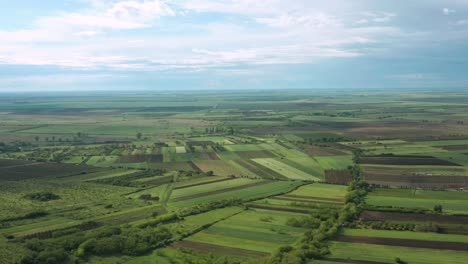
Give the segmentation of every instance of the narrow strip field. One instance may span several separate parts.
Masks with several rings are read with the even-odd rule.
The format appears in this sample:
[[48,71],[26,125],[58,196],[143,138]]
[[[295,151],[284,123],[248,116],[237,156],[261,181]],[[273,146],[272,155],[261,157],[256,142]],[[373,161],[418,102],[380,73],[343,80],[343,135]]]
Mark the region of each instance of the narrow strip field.
[[193,250],[197,252],[218,254],[221,255],[237,256],[249,258],[255,258],[269,256],[270,254],[268,253],[236,248],[223,246],[211,244],[201,242],[189,241],[185,240],[183,241],[179,241],[171,245],[171,248],[178,249],[184,248]]
[[274,211],[285,212],[307,214],[311,212],[309,210],[301,209],[287,208],[279,207],[269,206],[254,204],[249,204],[249,207],[252,208],[268,210]]
[[468,251],[468,243],[454,242],[431,241],[425,240],[406,239],[392,238],[373,237],[359,236],[340,236],[334,239],[335,241],[344,242],[361,243],[379,245],[399,246],[408,247],[423,248],[438,249],[453,250],[464,251]]
[[[237,188],[233,190],[227,191],[225,190],[221,191],[215,190],[214,193],[206,194],[206,192],[197,192],[202,194],[196,198],[184,199],[180,201],[171,201],[170,205],[178,208],[182,207],[191,206],[201,203],[204,203],[226,199],[241,199],[246,201],[268,197],[277,195],[289,192],[294,189],[303,184],[302,182],[290,181],[262,181],[261,180],[262,184],[251,185],[248,187]],[[186,188],[188,189],[175,190],[175,192],[190,190],[194,188]],[[234,181],[221,182],[224,183],[229,183]],[[203,186],[193,187],[196,188],[205,187]]]
[[258,176],[267,179],[286,179],[286,177],[279,173],[271,169],[260,164],[254,162],[250,160],[235,160],[236,163],[241,166]]
[[236,179],[234,178],[225,178],[221,179],[215,180],[203,182],[191,184],[175,187],[174,190],[187,188],[197,186],[208,184],[214,183],[227,181]]
[[239,186],[221,189],[208,192],[201,193],[185,196],[178,198],[173,199],[172,202],[176,202],[181,201],[193,199],[217,194],[228,192],[242,189],[249,188],[266,184],[271,183],[268,181],[259,181],[261,182],[256,182]]
[[292,179],[301,180],[318,181],[322,180],[320,179],[286,164],[272,158],[261,158],[257,159],[252,159],[253,161],[270,169],[288,178]]
[[394,212],[369,211],[364,211],[360,216],[361,219],[365,221],[396,221],[413,222],[411,221],[420,222],[433,222],[455,224],[464,224],[468,223],[468,216],[441,215],[433,214],[404,213]]
[[466,264],[466,260],[468,257],[468,253],[465,251],[445,250],[422,248],[395,246],[380,245],[360,243],[353,243],[333,241],[331,244],[330,249],[332,253],[331,258],[346,259],[357,261],[371,261],[385,263],[395,263],[395,258],[399,257],[408,263],[415,264],[439,264],[443,263],[458,264]]

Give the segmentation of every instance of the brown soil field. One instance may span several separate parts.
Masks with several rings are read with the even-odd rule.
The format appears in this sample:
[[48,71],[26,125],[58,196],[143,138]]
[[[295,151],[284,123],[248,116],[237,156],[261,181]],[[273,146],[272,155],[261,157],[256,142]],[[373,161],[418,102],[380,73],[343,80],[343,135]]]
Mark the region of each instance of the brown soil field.
[[186,162],[180,161],[182,162],[168,162],[154,163],[150,163],[147,165],[151,168],[156,169],[177,170],[188,170],[186,171],[192,170],[201,171],[191,162]]
[[172,202],[176,202],[188,200],[203,197],[232,191],[237,190],[263,185],[270,183],[270,181],[259,181],[261,182],[257,182],[249,184],[222,189],[213,191],[196,194],[187,196],[180,197],[172,200]]
[[468,224],[468,216],[441,215],[431,214],[406,213],[394,212],[369,211],[368,211],[361,212],[360,218],[364,221],[394,221],[417,222],[432,222],[452,224]]
[[6,180],[15,181],[31,179],[35,178],[54,177],[66,176],[75,175],[84,172],[89,172],[101,170],[102,169],[86,165],[79,165],[56,163],[33,163],[35,164],[21,166],[9,167],[0,168],[0,180]]
[[454,242],[431,241],[427,240],[404,239],[394,238],[368,237],[362,236],[340,236],[336,238],[335,237],[334,241],[370,244],[383,245],[408,247],[423,248],[438,249],[449,250],[468,251],[468,243]]
[[249,204],[248,206],[251,208],[261,209],[275,211],[285,212],[298,213],[305,214],[309,214],[310,212],[309,210],[290,208],[286,208],[267,206],[255,204]]
[[330,147],[329,146],[325,147],[327,145],[321,146],[310,145],[306,145],[303,147],[303,151],[307,154],[311,156],[333,156],[346,155],[348,154],[344,152],[334,148]]
[[218,156],[215,152],[208,152],[207,154],[210,160],[220,160],[220,158]]
[[118,161],[118,162],[123,163],[131,163],[150,162],[163,162],[163,155],[159,154],[155,154],[153,155],[129,155],[121,156]]
[[240,157],[244,159],[264,158],[273,158],[278,157],[271,153],[272,152],[265,150],[261,150],[263,151],[235,151],[234,153],[238,155]]
[[406,187],[433,188],[437,188],[441,189],[448,188],[457,188],[464,187],[468,186],[468,176],[448,176],[426,175],[401,175],[389,173],[388,174],[380,173],[364,172],[364,177],[365,181],[369,183],[383,186],[396,187]]
[[349,170],[325,170],[325,182],[333,184],[339,184],[346,185],[350,183],[353,179],[351,174],[350,174]]
[[446,146],[442,146],[440,147],[446,150],[453,151],[465,150],[468,150],[468,145],[448,145]]
[[255,251],[236,248],[228,247],[217,245],[199,242],[190,241],[182,240],[184,241],[179,241],[171,245],[172,248],[177,249],[184,248],[193,250],[197,252],[207,253],[211,253],[223,255],[236,256],[250,258],[255,258],[269,256],[270,254],[262,252]]
[[194,162],[190,161],[189,163],[188,161],[188,164],[193,171],[202,172],[202,171]]
[[460,165],[452,162],[439,159],[434,157],[428,156],[411,156],[383,155],[378,156],[370,156],[362,157],[360,161],[361,164],[366,164],[389,165],[421,165],[442,166],[460,166]]
[[205,146],[214,145],[216,144],[212,141],[189,141],[185,144],[192,146]]
[[423,138],[436,137],[441,134],[445,134],[446,131],[450,131],[451,127],[446,124],[425,124],[413,122],[392,122],[370,123],[365,127],[360,127],[343,130],[342,132],[345,136],[359,138],[363,139],[388,138],[395,138],[406,139]]
[[4,159],[0,159],[0,168],[12,167],[17,166],[26,165],[24,164],[29,164],[33,163],[32,161],[22,160]]

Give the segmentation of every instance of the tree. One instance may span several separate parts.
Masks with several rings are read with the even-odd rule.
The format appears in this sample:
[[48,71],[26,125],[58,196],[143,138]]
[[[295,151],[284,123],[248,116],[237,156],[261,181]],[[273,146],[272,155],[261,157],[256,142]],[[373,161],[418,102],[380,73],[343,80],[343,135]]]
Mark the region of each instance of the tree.
[[38,142],[40,138],[38,137],[40,136],[35,136],[34,138],[36,142]]
[[434,211],[438,213],[442,213],[443,209],[443,206],[441,205],[435,205],[433,209]]
[[139,141],[142,137],[142,133],[140,132],[139,131],[136,135],[136,136]]

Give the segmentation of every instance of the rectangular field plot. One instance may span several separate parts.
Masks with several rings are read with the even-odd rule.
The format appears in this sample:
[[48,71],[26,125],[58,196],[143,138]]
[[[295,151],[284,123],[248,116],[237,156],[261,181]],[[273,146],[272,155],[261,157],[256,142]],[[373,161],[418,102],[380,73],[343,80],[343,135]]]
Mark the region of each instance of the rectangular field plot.
[[347,186],[327,184],[314,183],[314,184],[305,185],[292,192],[282,196],[283,197],[287,197],[295,199],[314,200],[320,202],[320,201],[327,202],[333,202],[340,203],[344,202],[345,196],[347,192]]
[[195,161],[194,163],[200,170],[204,172],[213,171],[215,175],[226,176],[234,175],[235,176],[254,176],[254,174],[233,162],[231,161],[217,160],[213,160],[211,161]]
[[201,185],[209,184],[229,180],[234,180],[235,178],[228,177],[222,176],[207,176],[205,177],[194,178],[192,179],[190,178],[186,180],[180,180],[174,185],[174,189],[180,189],[198,186]]
[[5,159],[0,159],[0,168],[1,168],[13,167],[20,166],[32,163],[31,161],[23,160]]
[[435,205],[443,205],[443,212],[460,213],[468,212],[468,192],[450,191],[437,191],[421,190],[399,189],[377,189],[368,195],[367,202],[368,204],[376,206],[389,206],[411,208],[417,208],[429,210],[433,209]]
[[349,166],[353,164],[351,156],[321,156],[317,157],[313,157],[320,165],[324,170],[331,169],[345,169]]
[[183,146],[177,146],[176,149],[176,153],[186,153],[186,148]]
[[464,264],[468,255],[468,251],[443,250],[420,248],[395,246],[379,245],[343,242],[332,242],[330,248],[332,253],[330,258],[334,259],[351,260],[360,263],[359,261],[373,261],[379,263],[394,263],[396,257],[400,258],[408,263],[415,264],[438,264],[443,263],[460,264]]
[[[253,184],[251,180],[251,183],[232,187],[231,189],[227,189],[224,187],[220,187],[220,189],[209,191],[199,191],[190,190],[190,193],[195,193],[189,196],[179,192],[187,189],[174,190],[174,193],[179,196],[178,200],[175,199],[170,202],[170,206],[181,207],[193,206],[193,205],[226,199],[230,199],[235,198],[245,200],[249,200],[262,198],[288,192],[303,184],[299,182],[285,181],[270,182],[268,181],[255,181]],[[233,182],[231,181],[226,181],[225,183]]]
[[6,167],[0,168],[0,180],[18,181],[23,180],[38,178],[48,178],[62,176],[68,176],[78,174],[85,172],[95,171],[99,170],[98,168],[85,165],[78,165],[58,163],[35,163],[27,165],[29,164],[19,166],[11,167]]
[[259,210],[248,210],[220,222],[207,229],[192,236],[187,239],[189,241],[206,243],[229,247],[262,252],[267,253],[273,253],[280,245],[292,244],[299,240],[305,230],[301,228],[296,228],[285,225],[286,221],[290,218],[290,214],[286,212],[269,211]]
[[360,163],[365,164],[369,164],[392,165],[421,165],[442,166],[461,166],[456,163],[437,158],[430,156],[425,156],[403,155],[380,155],[378,156],[366,156],[361,158]]
[[267,179],[288,179],[285,176],[271,169],[253,161],[254,160],[234,160],[235,164],[249,171],[255,175],[262,178]]
[[201,195],[215,191],[225,189],[256,183],[261,182],[261,180],[254,180],[242,178],[238,178],[230,181],[217,182],[209,184],[174,190],[171,196],[171,200],[180,200],[184,197],[192,197],[197,195]]
[[[468,243],[468,237],[468,236],[464,235],[447,234],[443,234],[428,232],[399,231],[378,230],[368,229],[345,229],[340,235],[349,236],[360,236],[382,238],[409,239],[416,240],[436,241],[443,242],[447,242]],[[467,251],[468,249],[468,244],[467,245]]]
[[290,179],[303,180],[309,180],[320,181],[320,179],[300,170],[299,170],[284,163],[275,159],[269,158],[264,158],[260,159],[253,159],[253,161],[270,169]]

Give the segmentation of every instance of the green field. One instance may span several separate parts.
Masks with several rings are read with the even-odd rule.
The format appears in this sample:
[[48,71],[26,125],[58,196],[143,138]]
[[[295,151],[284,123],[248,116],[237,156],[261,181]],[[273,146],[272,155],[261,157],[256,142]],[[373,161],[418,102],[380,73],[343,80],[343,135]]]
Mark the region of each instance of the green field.
[[468,243],[468,192],[468,118],[467,94],[460,91],[443,94],[421,91],[394,93],[386,91],[342,92],[297,90],[293,91],[227,91],[223,92],[197,91],[97,94],[82,96],[59,94],[39,96],[12,94],[0,100],[0,263],[46,263],[46,257],[54,264],[90,263],[101,264],[128,263],[224,263],[228,264],[331,263],[369,261],[395,264],[396,257],[408,263],[462,263],[467,254],[462,250],[429,249],[417,244],[412,247],[382,244],[373,240],[366,244],[355,241],[361,237],[373,239],[402,239],[435,242]]
[[331,257],[336,258],[358,260],[373,261],[387,263],[393,263],[397,257],[409,263],[428,264],[450,263],[459,264],[464,263],[468,253],[462,251],[444,250],[426,249],[402,247],[395,246],[375,245],[353,243],[333,242],[331,246],[332,253]]
[[468,212],[468,193],[456,191],[447,192],[447,191],[410,190],[406,189],[378,189],[369,195],[367,201],[370,205],[381,206],[390,206],[412,208],[420,208],[429,210],[433,209],[435,205],[442,205],[444,210],[450,213],[461,213]]

